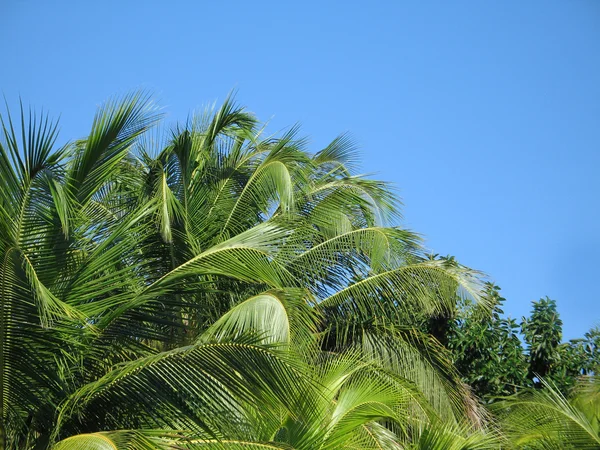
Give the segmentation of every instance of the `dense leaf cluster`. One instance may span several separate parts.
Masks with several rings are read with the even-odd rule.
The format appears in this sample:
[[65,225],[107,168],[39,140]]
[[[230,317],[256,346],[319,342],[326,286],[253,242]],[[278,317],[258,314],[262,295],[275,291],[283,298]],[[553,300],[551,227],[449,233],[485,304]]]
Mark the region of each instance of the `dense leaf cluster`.
[[[470,385],[478,396],[490,403],[499,397],[514,394],[521,389],[531,387],[542,388],[543,380],[550,382],[566,396],[581,376],[594,375],[600,366],[600,331],[594,327],[581,338],[562,343],[562,324],[555,301],[547,298],[534,302],[531,316],[518,323],[514,318],[505,318],[501,307],[505,299],[499,295],[499,287],[486,283],[485,294],[493,308],[491,316],[481,305],[463,301],[453,317],[442,318],[446,321],[444,338],[452,354],[453,361],[464,381]],[[437,318],[437,329],[441,327]]]
[[493,306],[491,315],[478,305],[468,304],[462,309],[453,323],[448,345],[453,354],[454,362],[458,371],[463,375],[463,379],[469,384],[480,397],[490,399],[499,396],[514,394],[517,389],[526,385],[527,366],[526,355],[519,336],[519,326],[514,319],[503,317],[502,304],[505,299],[500,296],[496,286],[486,284],[486,294]]

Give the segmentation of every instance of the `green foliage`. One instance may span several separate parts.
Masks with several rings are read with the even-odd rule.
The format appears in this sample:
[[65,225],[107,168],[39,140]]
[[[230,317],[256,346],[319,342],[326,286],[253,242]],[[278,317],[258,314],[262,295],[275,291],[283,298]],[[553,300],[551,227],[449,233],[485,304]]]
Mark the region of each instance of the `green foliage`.
[[523,336],[528,348],[529,369],[528,378],[533,381],[536,386],[542,385],[539,378],[551,373],[559,366],[560,362],[559,346],[562,339],[562,322],[557,311],[556,301],[547,297],[533,303],[533,311],[531,317],[523,320],[522,327]]
[[488,303],[493,304],[491,315],[481,306],[464,301],[454,314],[455,319],[437,318],[429,322],[429,331],[443,338],[452,352],[454,364],[465,382],[469,384],[477,395],[488,402],[494,402],[496,398],[516,393],[519,389],[530,386],[543,387],[539,377],[544,376],[562,393],[566,395],[582,375],[594,374],[600,365],[598,346],[600,342],[598,328],[593,328],[583,338],[561,343],[562,333],[562,323],[558,315],[555,301],[546,298],[534,303],[531,317],[525,318],[520,325],[527,348],[522,346],[518,323],[513,318],[504,318],[501,307],[505,299],[500,296],[498,287],[488,283],[485,287]]
[[478,396],[490,400],[496,397],[515,393],[517,388],[526,384],[527,366],[523,349],[518,334],[518,326],[513,318],[502,318],[503,312],[501,307],[505,299],[499,295],[500,288],[488,282],[485,287],[486,296],[492,305],[492,313],[482,309],[480,305],[466,303],[462,309],[453,325],[448,347],[452,350],[456,367],[463,377],[464,381],[470,385]]
[[[482,276],[453,259],[426,255],[418,235],[399,226],[399,202],[390,185],[355,174],[356,149],[347,136],[340,136],[316,154],[310,153],[295,127],[282,136],[265,136],[257,119],[230,99],[181,125],[161,133],[156,127],[160,119],[148,96],[138,93],[108,102],[97,111],[88,136],[56,148],[57,125],[44,116],[21,112],[20,129],[9,114],[2,118],[0,134],[0,358],[0,449],[298,449],[489,449],[533,441],[518,425],[533,413],[532,430],[561,431],[545,436],[552,445],[572,436],[582,445],[597,437],[597,385],[580,383],[568,405],[566,422],[551,409],[566,402],[553,387],[507,403],[500,411],[511,442],[472,393],[466,381],[486,400],[509,393],[525,381],[527,366],[514,319],[503,319],[498,287],[482,284]],[[560,324],[553,301],[536,302],[532,318],[522,325],[530,355],[530,372],[572,383],[579,374],[598,373],[599,330],[591,330],[584,339],[560,345]]]
[[600,374],[600,327],[597,326],[585,333],[583,342],[583,351],[585,355],[585,364],[583,367],[583,373],[587,375],[596,374]]
[[583,338],[573,339],[560,345],[558,350],[560,361],[558,365],[547,378],[551,379],[560,391],[566,393],[576,384],[578,378],[585,375],[592,375],[597,374],[600,367],[600,332],[598,328],[594,327],[590,331],[586,332]]

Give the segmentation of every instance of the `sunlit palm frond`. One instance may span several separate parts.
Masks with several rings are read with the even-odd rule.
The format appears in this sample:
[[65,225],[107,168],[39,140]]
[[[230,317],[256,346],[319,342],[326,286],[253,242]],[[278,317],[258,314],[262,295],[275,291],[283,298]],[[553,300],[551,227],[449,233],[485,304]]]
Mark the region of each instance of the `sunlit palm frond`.
[[414,444],[407,446],[407,448],[418,450],[495,450],[501,448],[504,443],[500,434],[494,430],[487,430],[473,429],[468,425],[445,424],[436,422],[427,425],[421,430],[418,438]]
[[[598,425],[598,403],[589,408],[579,409],[581,397],[567,398],[556,389],[550,382],[543,380],[544,389],[520,393],[494,406],[495,410],[503,416],[503,427],[517,446],[523,446],[535,449],[561,448],[566,449],[596,449],[600,447],[600,429]],[[597,389],[598,380],[590,381],[586,380],[581,382],[581,389]],[[593,395],[587,399],[592,402]]]
[[453,306],[456,293],[461,292],[471,296],[480,302],[485,303],[481,296],[481,282],[476,273],[467,268],[445,260],[426,260],[394,268],[362,278],[324,299],[317,305],[317,309],[333,309],[342,314],[349,314],[366,319],[377,317],[385,320],[387,314],[397,308],[415,307],[429,314],[442,312]]
[[116,431],[88,433],[71,436],[58,442],[53,446],[53,450],[157,450],[178,449],[185,448],[192,440],[173,431],[163,430],[118,430]]
[[212,336],[219,338],[226,337],[230,338],[252,332],[262,337],[264,342],[273,344],[277,343],[289,345],[293,342],[297,345],[313,340],[312,337],[316,331],[317,318],[314,311],[310,308],[306,299],[307,292],[299,289],[290,289],[282,291],[268,291],[250,298],[235,306],[218,320],[204,333],[203,337]]

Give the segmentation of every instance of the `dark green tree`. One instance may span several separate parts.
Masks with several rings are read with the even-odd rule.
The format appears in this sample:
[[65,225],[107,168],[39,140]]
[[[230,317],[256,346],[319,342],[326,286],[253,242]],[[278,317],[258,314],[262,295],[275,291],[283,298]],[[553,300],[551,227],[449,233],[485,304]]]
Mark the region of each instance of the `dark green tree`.
[[586,356],[586,363],[585,374],[592,374],[596,375],[600,374],[600,326],[595,326],[585,334],[585,346],[584,348]]
[[461,374],[464,381],[470,385],[477,395],[491,402],[495,396],[508,395],[514,393],[518,387],[526,383],[527,366],[523,349],[518,333],[518,325],[514,319],[503,317],[502,303],[506,300],[499,293],[500,288],[488,282],[485,288],[488,300],[492,305],[491,313],[483,307],[469,303],[465,304],[454,323],[452,333],[448,345],[453,353],[456,367]]
[[560,350],[560,346],[562,338],[562,322],[557,311],[556,301],[548,297],[533,302],[533,310],[530,318],[524,318],[521,327],[528,350],[528,362],[529,366],[528,377],[533,382],[536,387],[541,387],[540,377],[546,377],[549,375],[553,379],[552,375],[559,371],[561,359]]
[[554,371],[550,376],[557,388],[566,394],[575,383],[578,378],[588,372],[588,356],[586,352],[586,341],[583,337],[561,344],[558,349],[560,362]]
[[600,368],[600,331],[597,326],[586,333],[583,338],[573,339],[566,343],[560,344],[559,349],[560,363],[551,377],[556,386],[565,394],[576,384],[578,378],[587,375],[597,375]]

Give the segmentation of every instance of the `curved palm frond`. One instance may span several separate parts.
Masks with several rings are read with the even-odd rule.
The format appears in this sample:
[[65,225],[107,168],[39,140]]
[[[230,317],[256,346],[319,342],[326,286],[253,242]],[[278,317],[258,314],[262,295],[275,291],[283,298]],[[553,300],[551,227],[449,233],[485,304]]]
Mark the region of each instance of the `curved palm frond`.
[[525,446],[535,449],[559,448],[568,449],[596,449],[600,447],[600,430],[598,419],[599,404],[597,403],[598,397],[593,395],[587,395],[590,391],[597,392],[600,383],[596,378],[580,380],[574,397],[569,399],[564,396],[548,381],[542,379],[543,389],[517,394],[498,404],[495,409],[503,415],[503,425],[508,434],[517,446]]
[[[270,349],[255,345],[248,337],[236,341],[226,342],[204,343],[160,353],[122,364],[96,381],[86,384],[76,391],[61,408],[56,433],[60,433],[61,428],[70,426],[79,432],[85,432],[87,427],[114,428],[125,425],[125,428],[190,430],[222,438],[224,430],[243,426],[246,409],[252,409],[261,404],[270,405],[280,405],[293,411],[295,402],[311,388],[290,362]],[[115,411],[110,415],[103,414],[105,410]],[[262,413],[267,414],[268,410],[263,409]]]
[[325,298],[317,305],[318,309],[333,308],[340,314],[350,314],[366,319],[374,317],[385,318],[387,313],[399,307],[416,307],[430,314],[441,312],[454,305],[454,297],[457,292],[465,292],[481,303],[486,302],[481,296],[481,283],[477,273],[465,267],[446,260],[426,260],[422,262],[404,265],[368,276],[355,282]]
[[298,289],[288,289],[283,291],[268,291],[250,298],[238,304],[225,314],[210,327],[206,331],[203,335],[203,339],[207,337],[214,337],[219,339],[225,337],[233,337],[251,332],[256,333],[263,338],[263,342],[271,344],[279,343],[289,345],[293,342],[298,345],[311,340],[316,330],[317,318],[306,300],[306,291]]
[[184,448],[191,440],[172,431],[164,430],[119,430],[115,431],[90,433],[75,435],[60,441],[53,446],[53,450],[158,450],[177,449]]

